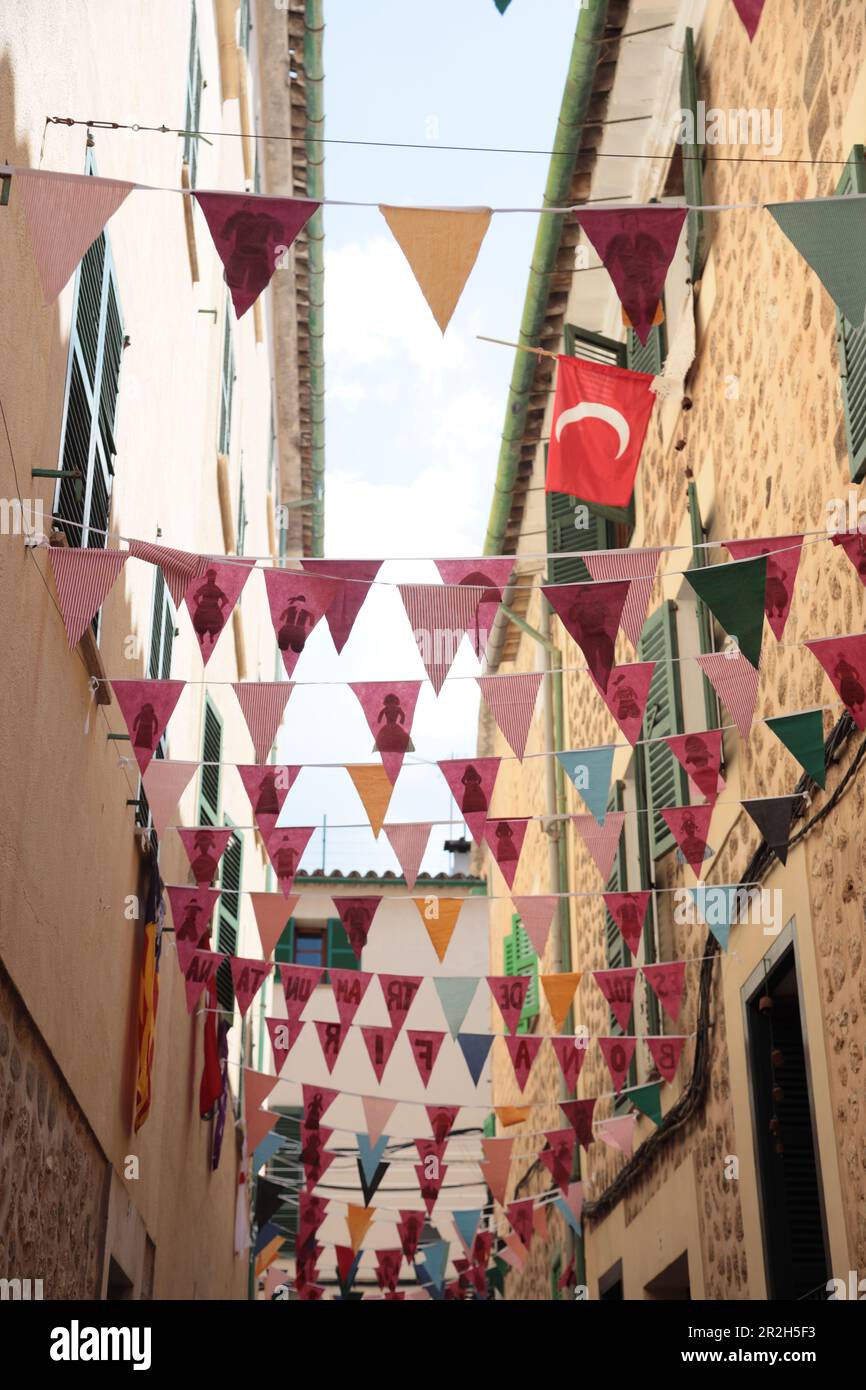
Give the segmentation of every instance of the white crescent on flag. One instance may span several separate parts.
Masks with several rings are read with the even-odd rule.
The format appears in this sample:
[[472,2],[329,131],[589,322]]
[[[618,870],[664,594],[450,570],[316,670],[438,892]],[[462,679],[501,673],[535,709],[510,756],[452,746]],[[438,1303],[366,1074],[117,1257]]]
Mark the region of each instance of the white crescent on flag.
[[583,401],[561,412],[555,423],[555,435],[558,443],[564,428],[568,425],[589,418],[596,418],[606,423],[616,431],[619,439],[619,448],[615,458],[620,459],[630,443],[630,426],[621,412],[610,406],[597,402]]

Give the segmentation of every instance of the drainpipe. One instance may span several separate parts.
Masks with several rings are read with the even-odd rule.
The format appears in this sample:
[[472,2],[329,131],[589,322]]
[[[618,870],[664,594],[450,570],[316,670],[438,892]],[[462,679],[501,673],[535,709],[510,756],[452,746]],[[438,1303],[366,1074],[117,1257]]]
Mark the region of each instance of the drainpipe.
[[[607,12],[607,0],[582,0],[559,116],[542,206],[559,207],[569,204],[574,168],[593,89],[596,67],[603,47],[595,41],[603,34]],[[529,399],[536,367],[534,354],[518,351],[515,356],[500,450],[494,494],[483,553],[501,555],[517,475]],[[544,329],[549,296],[549,282],[560,246],[564,217],[551,215],[540,216],[520,330],[519,343],[537,347]]]
[[[308,326],[311,412],[312,492],[312,556],[322,557],[324,549],[325,386],[324,363],[324,232],[322,211],[320,208],[307,224],[309,291]],[[321,142],[324,132],[323,75],[323,0],[305,0],[304,64],[306,108],[305,135],[307,166],[307,193],[312,199],[324,198],[324,147]]]

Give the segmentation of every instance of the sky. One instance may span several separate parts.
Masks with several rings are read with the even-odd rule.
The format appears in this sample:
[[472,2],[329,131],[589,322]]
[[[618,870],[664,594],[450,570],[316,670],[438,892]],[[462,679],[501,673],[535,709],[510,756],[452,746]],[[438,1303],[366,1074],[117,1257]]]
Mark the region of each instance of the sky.
[[[442,336],[398,247],[375,207],[325,209],[326,556],[390,558],[369,596],[340,658],[323,624],[314,632],[296,672],[298,681],[335,682],[295,689],[278,751],[285,762],[374,762],[373,741],[359,704],[343,681],[424,678],[424,670],[395,583],[437,581],[430,557],[481,555],[492,494],[514,351],[477,341],[478,333],[516,341],[538,219],[533,213],[495,216],[447,333]],[[549,164],[548,155],[469,153],[441,149],[447,144],[550,151],[579,9],[578,0],[515,0],[502,17],[491,0],[327,0],[324,48],[326,137],[340,139],[415,143],[424,148],[409,150],[327,144],[325,151],[326,197],[398,204],[539,207]],[[479,665],[465,639],[438,701],[426,681],[419,698],[410,753],[394,790],[388,821],[455,820],[454,833],[463,825],[435,761],[476,752]],[[285,821],[328,826],[324,864],[328,870],[399,868],[383,837],[376,843],[346,771],[307,766],[286,803]],[[434,872],[452,867],[441,846],[449,831],[438,825],[422,868]],[[316,832],[302,866],[323,867],[323,837]]]

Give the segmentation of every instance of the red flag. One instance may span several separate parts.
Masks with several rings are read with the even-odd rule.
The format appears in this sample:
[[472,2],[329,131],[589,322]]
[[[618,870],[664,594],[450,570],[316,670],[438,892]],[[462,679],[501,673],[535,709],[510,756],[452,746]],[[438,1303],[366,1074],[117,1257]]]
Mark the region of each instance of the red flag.
[[270,965],[259,960],[232,956],[229,961],[235,995],[241,1017],[245,1015],[251,1002],[269,974],[271,969]]
[[223,1085],[223,1077],[219,1059],[217,1010],[218,1006],[215,978],[211,977],[208,986],[208,1010],[205,1016],[203,1035],[203,1047],[204,1053],[199,1095],[199,1112],[202,1119],[210,1117],[222,1093]]
[[301,561],[304,570],[340,581],[325,616],[335,648],[340,654],[351,633],[354,623],[383,562],[379,560],[345,560],[305,559]]
[[674,1022],[678,1021],[681,1007],[685,973],[685,961],[652,964],[641,967],[643,975],[667,1013]]
[[184,682],[180,680],[141,680],[124,679],[113,680],[111,684],[129,731],[133,752],[141,772],[145,772],[152,759],[167,724],[184,689]]
[[362,1026],[361,1030],[367,1050],[377,1081],[381,1083],[383,1074],[388,1062],[398,1035],[396,1029],[366,1026]]
[[668,1082],[673,1082],[676,1074],[685,1041],[684,1037],[664,1036],[645,1036],[645,1041],[649,1049],[656,1067],[661,1076]]
[[334,1066],[349,1032],[349,1026],[338,1022],[331,1022],[316,1020],[315,1025],[319,1038],[321,1048],[329,1073],[333,1072]]
[[301,769],[298,765],[238,765],[237,770],[249,798],[256,824],[264,837],[269,836],[273,830],[286,799]]
[[354,970],[346,970],[330,968],[329,975],[340,1022],[345,1025],[351,1024],[373,977],[370,973]]
[[637,973],[636,968],[593,971],[595,981],[605,998],[620,1027],[625,1031],[628,1027],[633,1005],[634,991]]
[[231,828],[223,829],[201,826],[190,828],[178,828],[177,832],[189,859],[195,881],[200,886],[209,886],[213,881],[217,872],[219,861],[234,832]]
[[411,1048],[424,1088],[428,1085],[433,1069],[446,1033],[429,1030],[407,1030]]
[[652,895],[650,890],[631,893],[606,893],[602,895],[607,909],[617,926],[632,955],[638,954],[648,903]]
[[654,377],[594,361],[559,355],[545,491],[571,494],[585,502],[626,508],[632,497],[636,472],[655,397],[649,387]]
[[637,1039],[633,1036],[614,1037],[608,1036],[597,1039],[612,1078],[615,1091],[619,1094],[624,1086],[633,1057]]
[[508,1031],[514,1035],[519,1022],[531,981],[529,976],[523,975],[514,976],[487,977],[487,981],[492,994],[500,1009]]
[[684,857],[686,863],[690,865],[697,878],[701,878],[707,847],[707,839],[714,805],[708,804],[694,807],[659,808]]
[[834,637],[809,641],[803,643],[821,664],[843,702],[860,730],[866,730],[866,635]]
[[722,730],[712,730],[701,733],[671,736],[666,738],[668,745],[694,784],[709,803],[714,803],[725,786],[720,774],[722,747]]
[[518,866],[521,851],[528,826],[528,818],[508,819],[487,820],[484,829],[484,837],[502,874],[510,890],[513,886]]
[[314,831],[314,827],[275,827],[269,833],[262,832],[264,843],[277,877],[277,880],[284,897],[288,898],[291,894],[294,878],[307,845]]

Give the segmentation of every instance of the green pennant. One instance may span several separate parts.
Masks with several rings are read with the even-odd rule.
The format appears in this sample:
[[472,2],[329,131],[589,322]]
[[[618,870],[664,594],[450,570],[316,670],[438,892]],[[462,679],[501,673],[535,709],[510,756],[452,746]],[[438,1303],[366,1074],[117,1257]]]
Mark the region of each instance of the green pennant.
[[797,760],[812,779],[823,789],[826,784],[826,768],[822,711],[814,710],[801,713],[766,719],[767,725]]
[[494,0],[496,7],[500,14],[504,14],[511,0]]
[[863,247],[866,242],[866,198],[831,197],[784,204],[769,204],[767,208],[783,232],[818,276],[840,310],[855,328],[863,323],[866,309],[866,259],[863,255]]
[[660,1097],[661,1082],[654,1082],[628,1091],[628,1099],[657,1126],[661,1124],[662,1116]]
[[763,627],[767,566],[767,554],[752,559],[690,570],[686,577],[698,596],[708,607],[729,636],[736,637],[740,650],[754,668],[759,667]]

